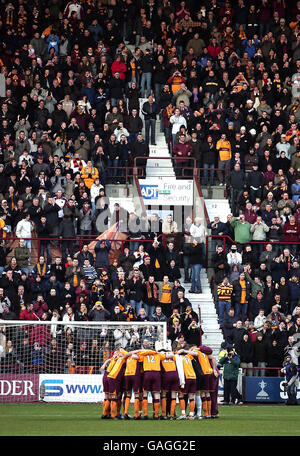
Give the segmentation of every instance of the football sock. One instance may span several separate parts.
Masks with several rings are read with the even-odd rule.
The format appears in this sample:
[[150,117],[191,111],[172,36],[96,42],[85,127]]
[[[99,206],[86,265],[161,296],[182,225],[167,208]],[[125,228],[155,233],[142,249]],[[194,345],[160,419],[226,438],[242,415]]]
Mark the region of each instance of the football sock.
[[196,395],[195,400],[196,405],[197,409],[197,416],[201,416],[202,412],[202,401],[201,396]]
[[162,412],[162,416],[166,416],[167,402],[167,401],[166,397],[162,397],[161,400],[161,406]]
[[125,399],[124,414],[128,414],[130,402],[130,397],[126,397]]
[[117,401],[113,399],[111,401],[111,417],[114,418],[117,416]]
[[211,400],[208,398],[206,402],[207,402],[207,416],[211,416]]
[[137,417],[139,413],[140,407],[140,402],[139,398],[135,398],[134,405],[134,416]]
[[121,399],[118,399],[117,402],[117,415],[120,415],[121,407],[122,403]]
[[195,407],[195,400],[193,399],[191,400],[190,401],[189,407],[190,411],[190,415],[194,415]]
[[110,406],[110,400],[106,399],[105,401],[104,399],[103,406],[103,416],[107,416],[109,414]]
[[154,408],[155,417],[158,417],[159,413],[160,405],[160,401],[158,399],[154,399],[154,400],[153,404]]
[[185,414],[185,407],[186,409],[185,400],[183,399],[179,399],[179,404],[181,411],[182,414]]
[[148,401],[147,399],[143,399],[143,406],[144,416],[148,416]]
[[171,401],[170,416],[173,417],[174,417],[176,408],[176,399],[172,399]]

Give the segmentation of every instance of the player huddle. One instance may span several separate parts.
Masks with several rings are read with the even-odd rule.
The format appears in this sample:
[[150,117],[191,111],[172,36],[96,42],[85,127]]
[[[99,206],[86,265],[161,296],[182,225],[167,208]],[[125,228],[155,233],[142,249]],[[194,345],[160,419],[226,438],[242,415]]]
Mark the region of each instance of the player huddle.
[[[153,419],[164,419],[162,420],[217,418],[218,414],[217,400],[219,373],[211,348],[206,346],[193,346],[188,349],[181,349],[175,352],[163,350],[155,351],[148,344],[144,339],[143,347],[138,350],[128,352],[117,346],[113,356],[104,363],[100,370],[104,373],[103,380],[104,398],[102,419],[131,419],[129,412],[129,407],[133,391],[134,397],[134,414],[133,419],[148,419],[149,405],[149,392],[152,396]],[[181,414],[176,418],[177,398]],[[123,414],[120,413],[123,406]]]

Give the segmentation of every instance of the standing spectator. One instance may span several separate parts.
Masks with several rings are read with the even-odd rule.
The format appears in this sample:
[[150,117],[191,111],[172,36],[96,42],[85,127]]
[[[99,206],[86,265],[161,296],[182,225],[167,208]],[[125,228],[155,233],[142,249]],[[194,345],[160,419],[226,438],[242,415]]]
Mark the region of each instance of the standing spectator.
[[248,376],[253,376],[253,370],[251,369],[253,366],[253,360],[254,354],[253,343],[250,338],[248,333],[243,334],[243,338],[236,348],[237,352],[240,357],[240,367],[244,369],[243,371],[243,375]]
[[[230,171],[230,161],[232,156],[231,145],[230,141],[227,138],[225,133],[221,133],[221,138],[217,141],[216,145],[216,149],[218,153],[218,178],[221,186],[225,185],[225,179],[227,178]],[[223,175],[223,170],[225,170],[225,178]]]
[[16,227],[16,237],[24,239],[24,246],[28,248],[31,253],[31,241],[33,228],[33,224],[31,220],[30,221],[30,216],[28,213],[24,215],[23,219],[19,221]]
[[90,320],[91,321],[105,321],[109,320],[110,314],[110,312],[104,308],[104,307],[101,301],[96,301],[96,302],[92,308],[88,313],[88,317]]
[[226,344],[231,345],[234,343],[234,334],[238,318],[233,307],[230,307],[227,313],[225,314],[223,322],[224,322],[223,326],[224,328],[223,333],[224,331],[224,337]]
[[239,279],[233,282],[232,303],[234,305],[235,311],[236,316],[244,322],[248,314],[248,302],[250,297],[251,287],[250,281],[246,279],[244,271],[239,275]]
[[153,73],[154,60],[153,56],[150,52],[150,49],[146,48],[144,55],[142,57],[140,62],[141,80],[140,84],[141,88],[141,94],[142,98],[148,98],[148,101],[151,93],[152,71]]
[[203,243],[198,243],[195,239],[192,244],[190,253],[191,275],[191,286],[190,293],[202,293],[201,281],[200,276],[201,268],[203,265],[204,261]]
[[95,267],[98,272],[100,272],[105,269],[108,270],[109,266],[109,252],[111,248],[111,242],[105,238],[105,239],[97,241],[97,242],[94,248],[95,254],[96,255],[95,262]]
[[144,115],[145,123],[145,138],[146,144],[150,145],[149,144],[150,138],[150,129],[151,131],[151,145],[156,145],[155,133],[156,123],[157,116],[160,112],[159,104],[155,101],[154,100],[152,95],[150,94],[148,97],[148,101],[145,102],[142,107],[142,114]]
[[258,243],[254,245],[254,253],[256,252],[259,257],[261,253],[262,253],[264,248],[264,244],[260,241],[265,241],[267,235],[265,234],[269,232],[269,226],[262,220],[261,216],[257,216],[255,223],[251,225],[250,230],[252,234],[252,240],[254,241],[258,241]]
[[19,246],[15,248],[14,254],[17,261],[17,266],[24,272],[28,275],[29,270],[28,267],[29,267],[30,251],[25,245],[25,243],[24,239],[20,239],[19,244]]
[[238,355],[232,347],[227,349],[227,350],[224,356],[220,359],[218,363],[220,367],[223,367],[224,391],[224,405],[235,404],[242,404],[239,394],[237,390],[237,385],[240,363],[240,359]]
[[252,238],[250,229],[251,227],[250,223],[245,220],[245,217],[242,213],[238,218],[234,217],[231,218],[230,223],[234,230],[234,240],[238,243],[238,247],[241,252],[242,247],[243,249],[244,244],[246,244],[251,241]]
[[266,372],[265,368],[267,363],[267,344],[263,337],[262,333],[258,331],[257,335],[256,340],[253,345],[254,352],[253,355],[254,363],[254,367],[260,368],[262,369],[254,369],[254,371],[253,375],[256,376],[260,376],[264,377]]
[[240,164],[235,164],[233,169],[228,176],[227,181],[228,186],[230,191],[230,198],[233,216],[237,216],[238,214],[237,208],[237,204],[245,188],[246,181],[246,177],[244,172],[241,168]]
[[233,285],[229,283],[228,277],[224,277],[223,281],[218,285],[217,290],[218,306],[219,320],[219,324],[221,328],[223,327],[223,323],[224,313],[229,311],[229,309],[232,305],[232,301]]

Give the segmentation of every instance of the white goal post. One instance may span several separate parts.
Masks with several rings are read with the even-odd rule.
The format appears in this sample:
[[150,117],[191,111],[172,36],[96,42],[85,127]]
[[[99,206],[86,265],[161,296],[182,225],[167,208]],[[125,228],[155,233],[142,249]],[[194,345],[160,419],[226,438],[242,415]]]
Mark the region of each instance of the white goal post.
[[103,402],[102,375],[99,370],[105,360],[111,356],[117,346],[121,345],[127,352],[141,348],[146,339],[153,349],[171,348],[167,337],[167,326],[165,322],[139,322],[107,321],[103,322],[53,321],[16,321],[0,320],[0,403],[15,402],[34,402],[42,400],[48,402]]

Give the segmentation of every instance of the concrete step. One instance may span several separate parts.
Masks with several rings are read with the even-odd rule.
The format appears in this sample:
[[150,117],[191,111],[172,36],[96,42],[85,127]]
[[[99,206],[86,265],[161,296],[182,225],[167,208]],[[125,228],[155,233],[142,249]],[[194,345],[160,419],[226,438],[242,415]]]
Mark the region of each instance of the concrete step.
[[174,177],[175,175],[175,173],[172,167],[165,167],[165,166],[161,169],[159,168],[159,164],[158,166],[147,166],[146,169],[146,176],[147,178],[156,177],[161,177],[162,175],[165,177]]
[[227,199],[207,199],[205,202],[208,215],[209,219],[212,221],[215,216],[219,216],[222,222],[226,222],[227,220],[227,215],[231,213],[231,209],[229,203]]
[[225,198],[224,193],[225,191],[223,186],[215,186],[207,187],[202,185],[201,187],[203,196],[206,199],[204,200],[211,199],[221,199]]
[[206,300],[212,300],[212,296],[211,293],[198,293],[200,294],[190,293],[188,290],[186,293],[185,291],[185,296],[190,299],[191,298],[193,300],[197,300],[201,301]]
[[[219,332],[214,331],[212,332],[205,331],[203,335],[202,336],[202,343],[205,345],[211,346],[213,345],[220,348],[220,346],[224,339],[223,335],[221,331]],[[206,343],[203,342],[205,341]]]
[[[130,198],[133,194],[133,187],[130,183],[127,187],[125,185],[121,184],[106,184],[105,188],[107,196],[110,198],[125,197],[130,196]],[[129,192],[127,195],[127,191]]]
[[160,157],[164,158],[164,157],[168,158],[172,157],[171,156],[167,147],[163,146],[151,146],[149,153],[149,157]]

